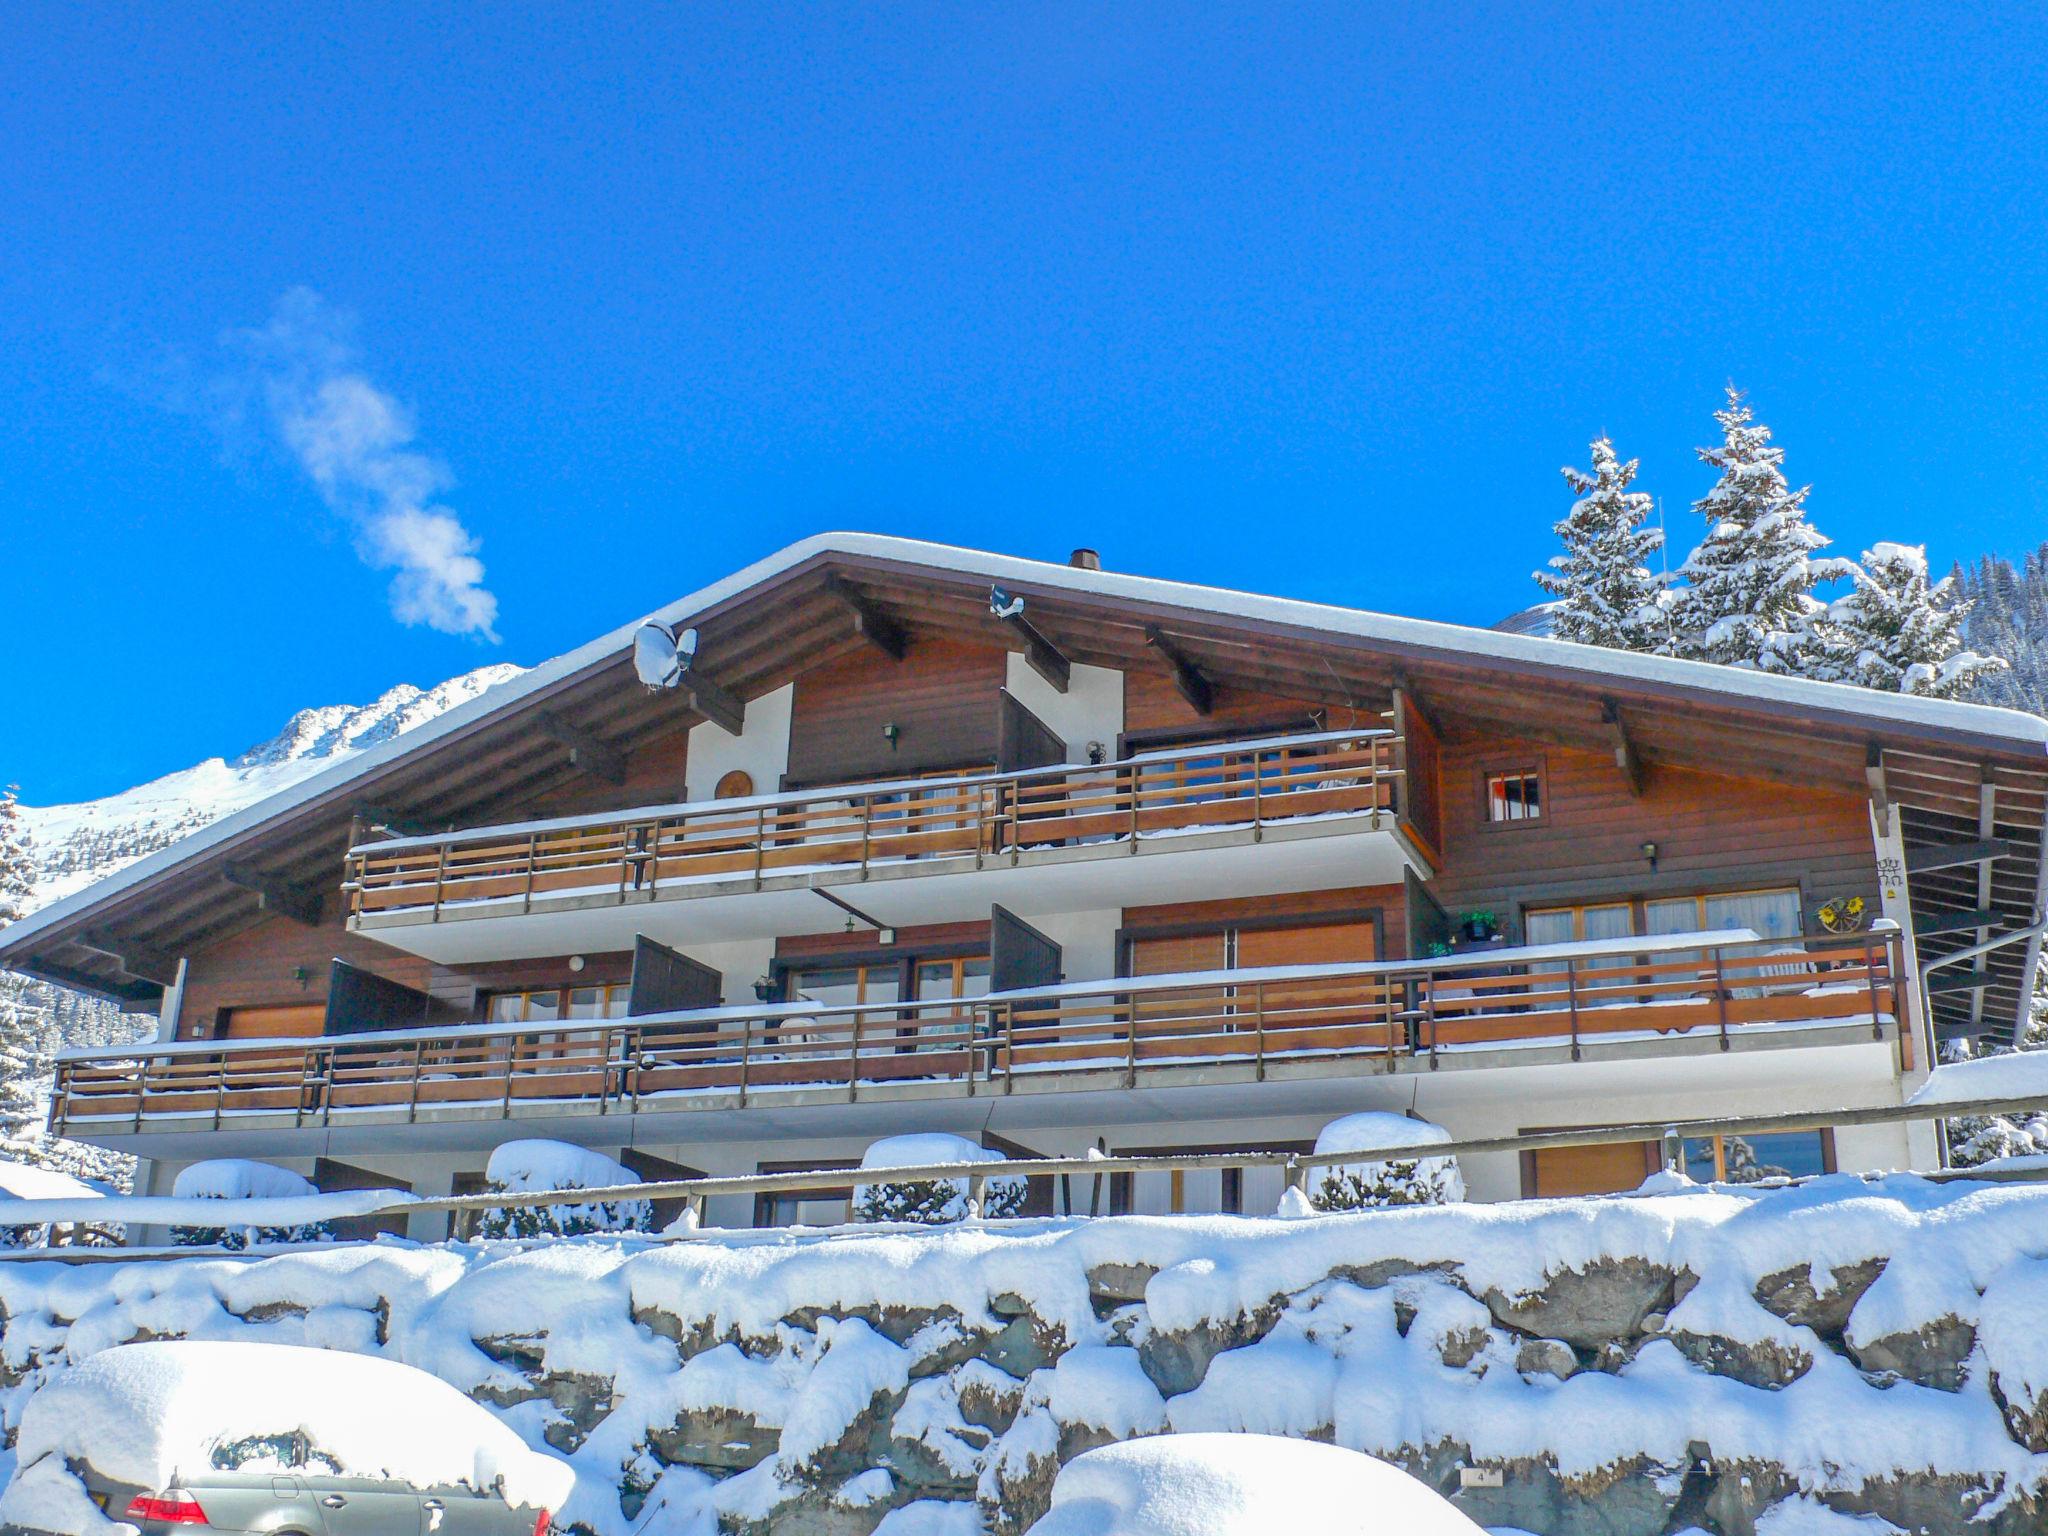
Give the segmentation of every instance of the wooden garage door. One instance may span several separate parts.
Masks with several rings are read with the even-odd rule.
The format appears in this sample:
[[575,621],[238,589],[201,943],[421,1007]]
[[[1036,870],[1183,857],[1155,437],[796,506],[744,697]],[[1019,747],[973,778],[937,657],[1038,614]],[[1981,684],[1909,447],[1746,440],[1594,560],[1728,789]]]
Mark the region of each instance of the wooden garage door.
[[1228,933],[1222,931],[1197,935],[1138,939],[1132,945],[1131,970],[1133,975],[1144,976],[1221,970],[1228,966]]
[[1628,1142],[1603,1145],[1543,1150],[1524,1155],[1524,1194],[1530,1197],[1557,1197],[1634,1191],[1659,1164],[1655,1142]]
[[322,1033],[326,1010],[325,1003],[307,1004],[237,1008],[229,1011],[224,1028],[218,1037],[233,1040],[308,1037]]
[[1243,929],[1236,935],[1237,965],[1241,967],[1368,962],[1376,959],[1375,927],[1369,922],[1306,925],[1286,928]]

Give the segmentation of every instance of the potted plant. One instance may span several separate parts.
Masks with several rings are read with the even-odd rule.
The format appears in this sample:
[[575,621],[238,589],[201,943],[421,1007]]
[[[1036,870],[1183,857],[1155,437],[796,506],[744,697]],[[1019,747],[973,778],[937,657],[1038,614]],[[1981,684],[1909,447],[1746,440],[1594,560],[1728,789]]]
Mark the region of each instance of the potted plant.
[[1493,912],[1486,910],[1475,910],[1465,913],[1461,919],[1461,932],[1468,941],[1474,943],[1490,942],[1498,933],[1497,920]]

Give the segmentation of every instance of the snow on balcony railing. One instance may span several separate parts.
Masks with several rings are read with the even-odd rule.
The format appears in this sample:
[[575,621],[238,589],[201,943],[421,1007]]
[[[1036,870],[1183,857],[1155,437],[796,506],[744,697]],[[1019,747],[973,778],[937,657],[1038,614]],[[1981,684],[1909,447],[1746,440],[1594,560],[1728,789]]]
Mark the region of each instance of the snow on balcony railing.
[[999,855],[1323,817],[1401,814],[1399,740],[1389,730],[1369,729],[1270,737],[1140,754],[1112,762],[843,786],[809,792],[646,807],[606,814],[522,822],[358,844],[348,852],[345,888],[352,918],[402,916],[429,921],[451,908],[526,912],[553,902],[604,899],[641,901],[687,886],[926,860],[985,860]]
[[931,1082],[969,1093],[1002,1093],[1024,1076],[1107,1073],[1132,1086],[1174,1067],[1231,1064],[1260,1077],[1282,1062],[1433,1059],[1452,1052],[1536,1045],[1568,1046],[1574,1060],[1588,1043],[1709,1036],[1726,1046],[1743,1033],[1811,1024],[1865,1024],[1878,1039],[1901,1017],[1899,935],[1894,931],[1799,942],[1765,941],[1746,929],[1495,951],[1479,957],[1262,968],[1072,983],[966,999],[828,1008],[805,1002],[727,1007],[545,1029],[482,1025],[276,1041],[173,1043],[67,1052],[59,1061],[52,1127],[205,1119],[264,1114],[322,1126],[361,1110],[414,1119],[424,1110],[469,1106],[506,1114],[551,1103],[602,1114],[709,1096],[743,1105],[793,1090],[842,1092],[849,1100],[874,1087]]

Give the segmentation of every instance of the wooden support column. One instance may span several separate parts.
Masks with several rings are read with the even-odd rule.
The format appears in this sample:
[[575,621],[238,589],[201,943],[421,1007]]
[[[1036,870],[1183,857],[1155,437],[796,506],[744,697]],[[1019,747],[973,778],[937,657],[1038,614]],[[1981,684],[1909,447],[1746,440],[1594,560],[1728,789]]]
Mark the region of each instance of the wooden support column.
[[903,627],[842,578],[835,575],[827,578],[825,590],[852,611],[855,634],[894,660],[902,660],[907,650],[908,636]]
[[1877,835],[1881,837],[1889,837],[1893,829],[1893,811],[1883,766],[1881,749],[1873,744],[1867,751],[1866,774]]
[[262,909],[310,927],[319,927],[323,902],[319,890],[263,873],[245,864],[229,862],[222,867],[222,876],[227,884],[258,894]]
[[1063,694],[1069,690],[1071,678],[1071,663],[1052,641],[1036,628],[1025,615],[1025,599],[1011,594],[999,587],[992,587],[990,593],[990,611],[995,618],[1008,626],[1024,640],[1026,662],[1056,691]]
[[1148,625],[1144,631],[1147,644],[1157,652],[1170,669],[1177,690],[1198,715],[1205,716],[1212,714],[1214,699],[1214,685],[1197,664],[1157,627]]
[[537,714],[537,722],[543,733],[568,748],[571,764],[613,785],[623,785],[626,777],[626,760],[622,753],[585,730],[551,712],[542,711]]

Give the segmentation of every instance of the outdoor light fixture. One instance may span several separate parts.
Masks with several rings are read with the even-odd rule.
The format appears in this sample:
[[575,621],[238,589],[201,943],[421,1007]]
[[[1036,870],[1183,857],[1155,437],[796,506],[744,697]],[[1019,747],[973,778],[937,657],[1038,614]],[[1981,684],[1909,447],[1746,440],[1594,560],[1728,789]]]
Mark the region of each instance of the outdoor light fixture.
[[894,721],[883,724],[881,732],[893,751],[896,747],[901,733],[900,728]]
[[757,978],[752,985],[753,991],[758,1001],[767,1002],[774,1000],[775,984],[769,977],[763,976]]
[[1640,850],[1653,872],[1656,870],[1659,857],[1659,845],[1653,841],[1645,841],[1640,846]]

